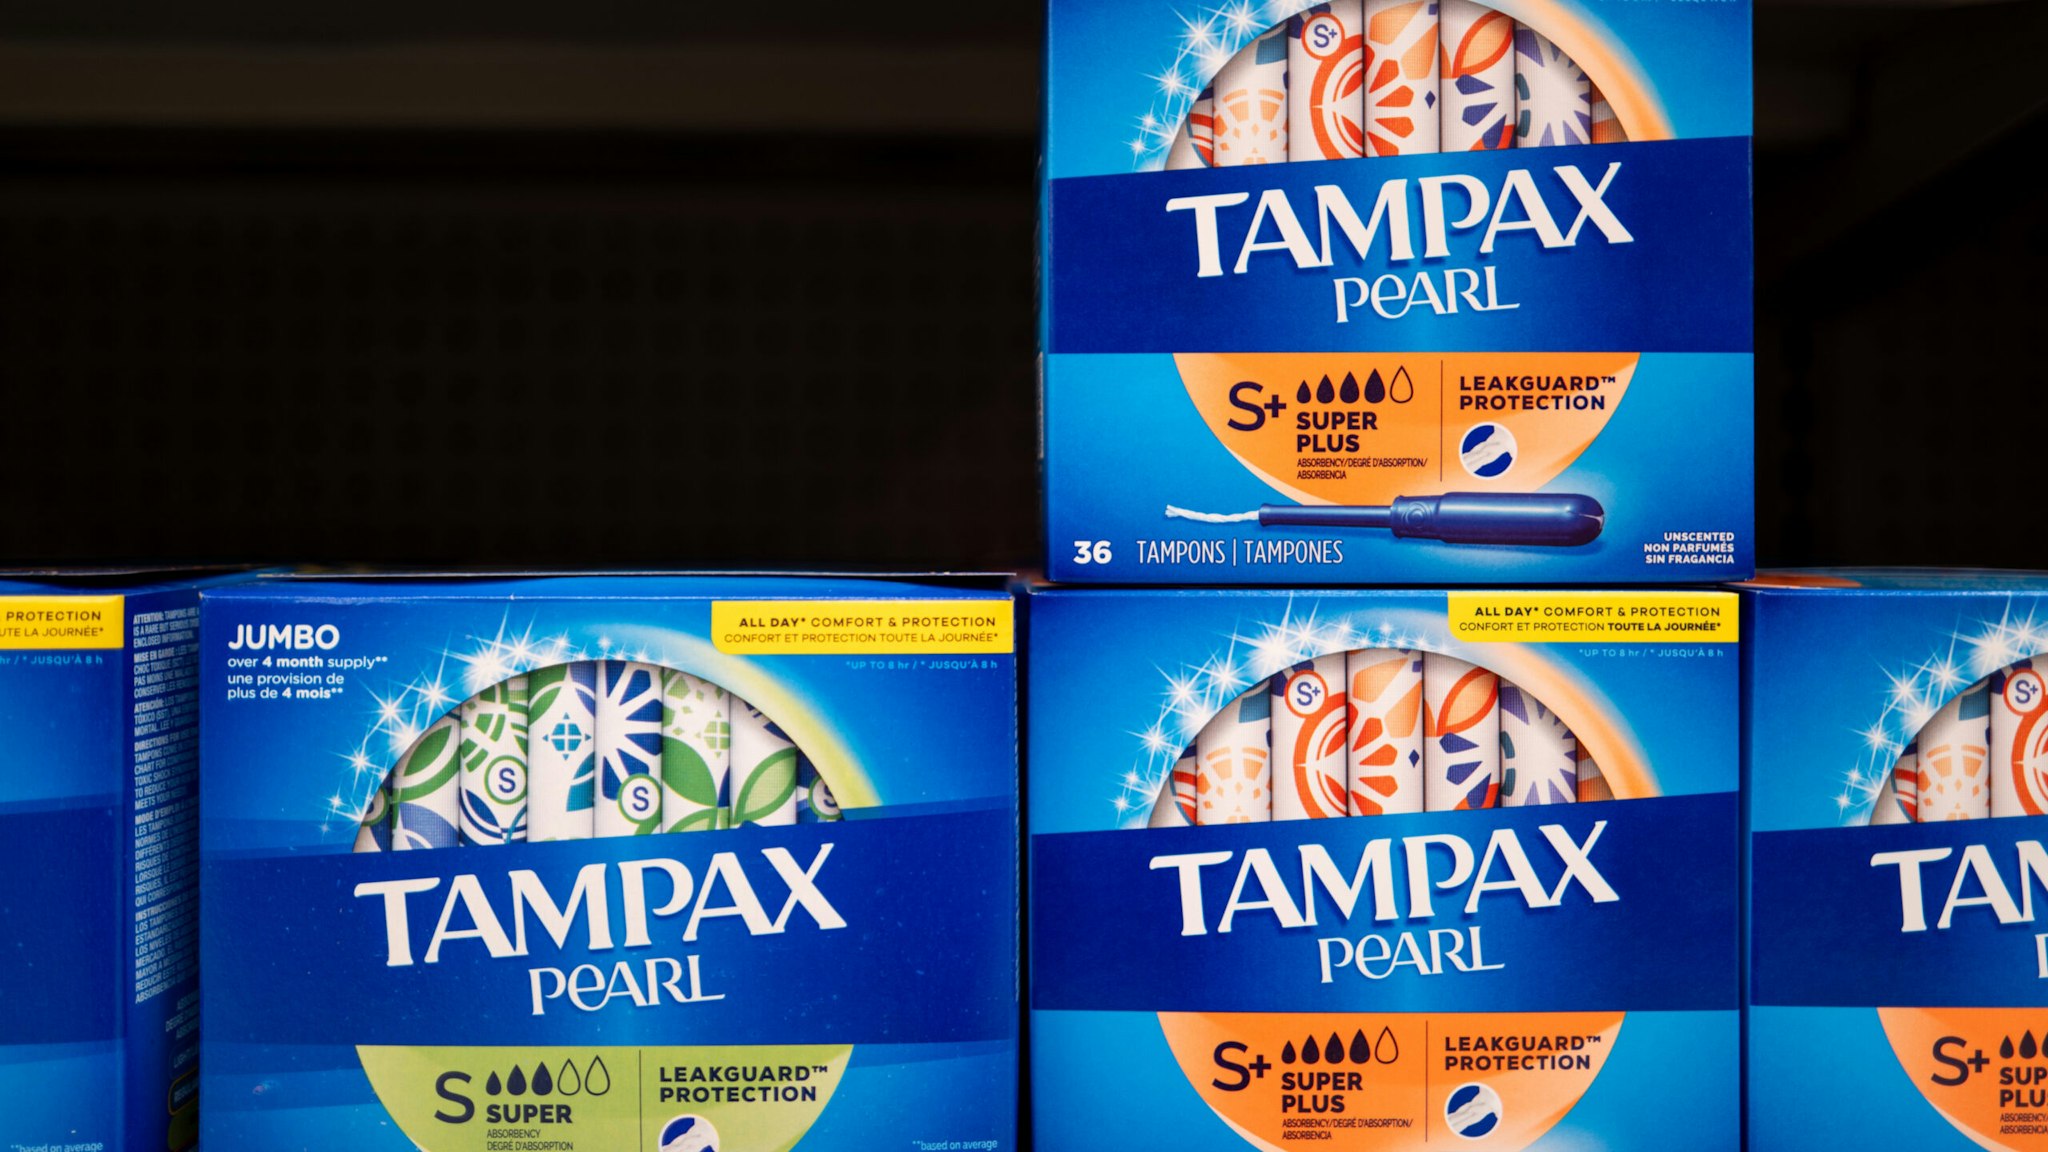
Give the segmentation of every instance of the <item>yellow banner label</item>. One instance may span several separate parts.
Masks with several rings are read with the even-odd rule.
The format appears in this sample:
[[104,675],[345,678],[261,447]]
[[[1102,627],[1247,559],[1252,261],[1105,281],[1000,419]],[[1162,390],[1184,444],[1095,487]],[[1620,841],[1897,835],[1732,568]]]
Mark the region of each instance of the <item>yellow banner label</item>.
[[722,601],[712,603],[713,644],[720,651],[738,654],[1004,654],[1014,651],[1014,603],[1004,600],[942,600],[934,601]]
[[1738,598],[1734,593],[1677,591],[1558,591],[1554,592],[1452,592],[1448,598],[1448,621],[1451,634],[1460,640],[1488,642],[1557,643],[1600,641],[1644,643],[1733,643],[1739,641]]
[[0,596],[0,649],[119,649],[125,646],[124,598],[119,595],[82,595],[78,596]]

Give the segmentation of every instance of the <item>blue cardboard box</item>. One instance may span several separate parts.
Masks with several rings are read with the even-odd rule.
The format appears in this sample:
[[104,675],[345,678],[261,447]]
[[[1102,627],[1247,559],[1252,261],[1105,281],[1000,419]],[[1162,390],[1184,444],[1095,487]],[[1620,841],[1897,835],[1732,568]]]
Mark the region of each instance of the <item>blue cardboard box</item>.
[[203,956],[207,973],[206,1140],[211,1147],[341,1149],[872,1148],[878,1129],[904,1141],[1014,1142],[1017,1056],[1016,711],[1013,599],[998,586],[795,576],[620,576],[270,580],[209,595],[204,606]]
[[1040,1147],[1100,1147],[1100,1132],[1143,1131],[1148,1145],[1205,1152],[1327,1145],[1370,1150],[1452,1145],[1499,1149],[1739,1147],[1738,626],[1734,594],[1702,591],[1174,590],[1059,588],[1030,596],[1029,753],[1032,1123]]
[[1753,572],[1753,377],[1750,4],[1543,0],[1344,0],[1189,6],[1158,0],[1051,0],[1048,11],[1042,173],[1040,336],[1048,574],[1058,582],[1225,584],[1702,583]]
[[2048,711],[2044,711],[2043,653],[2048,651],[2048,574],[2018,572],[1843,569],[1764,573],[1743,588],[1747,615],[1744,753],[1749,887],[1748,1137],[1753,1150],[2048,1148],[2048,998],[2048,926],[2040,923],[2048,885]]
[[9,878],[0,908],[0,1076],[0,1147],[151,1152],[192,1147],[197,1135],[199,1043],[197,840],[199,591],[239,577],[193,570],[0,573],[0,812],[0,873]]

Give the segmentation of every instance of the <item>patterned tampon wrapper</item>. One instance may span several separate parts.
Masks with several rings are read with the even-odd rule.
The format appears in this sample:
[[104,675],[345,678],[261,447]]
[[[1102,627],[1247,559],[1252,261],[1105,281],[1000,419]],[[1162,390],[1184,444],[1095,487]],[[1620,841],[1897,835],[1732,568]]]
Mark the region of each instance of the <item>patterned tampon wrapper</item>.
[[1947,702],[1923,725],[1918,735],[1917,814],[1919,822],[1990,818],[1991,796],[1989,751],[1990,731],[1988,684],[1980,681]]
[[1402,649],[1360,649],[1346,655],[1346,688],[1350,717],[1348,769],[1349,815],[1357,816],[1422,812],[1424,808],[1423,660],[1419,652]]
[[464,844],[498,845],[527,839],[528,832],[529,766],[527,756],[529,712],[529,679],[522,674],[488,687],[460,705],[462,784],[461,833]]
[[1919,767],[1917,743],[1909,741],[1893,769],[1886,775],[1872,809],[1868,823],[1873,824],[1911,823],[1918,821],[1918,777]]
[[1161,784],[1148,818],[1148,828],[1183,827],[1192,825],[1195,821],[1194,799],[1197,770],[1196,745],[1190,744],[1181,753],[1168,776]]
[[1197,734],[1196,824],[1207,825],[1271,821],[1272,815],[1271,784],[1271,698],[1269,681],[1263,681],[1226,704]]
[[1219,70],[1213,85],[1213,166],[1219,168],[1283,162],[1288,159],[1287,26],[1284,22],[1250,42]]
[[1502,13],[1469,0],[1442,0],[1440,28],[1440,148],[1444,152],[1503,149],[1512,146],[1516,117],[1514,46],[1514,21]]
[[1580,803],[1615,800],[1611,784],[1607,780],[1583,740],[1575,740],[1577,763],[1577,798]]
[[1373,156],[1406,155],[1437,152],[1441,145],[1439,16],[1437,0],[1364,0],[1366,94],[1366,153]]
[[528,802],[528,839],[537,841],[589,839],[594,835],[597,748],[596,693],[597,665],[589,661],[539,668],[529,673]]
[[461,788],[459,757],[460,725],[458,716],[452,712],[433,722],[410,746],[392,770],[392,800],[394,809],[393,850],[408,850],[447,848],[457,846]]
[[661,829],[662,801],[660,778],[662,762],[662,668],[648,663],[610,660],[599,662],[596,707],[598,794],[594,823],[595,836],[606,837],[653,834]]
[[1912,824],[1919,819],[1919,744],[1907,739],[1907,750],[1898,755],[1898,765],[1892,766],[1892,775],[1885,780],[1881,791],[1890,798],[1891,812],[1884,812],[1884,797],[1878,797],[1878,804],[1870,812],[1870,823],[1875,824]]
[[1345,688],[1345,656],[1340,652],[1301,662],[1275,675],[1272,680],[1272,817],[1276,820],[1314,819],[1348,816],[1347,766],[1349,717]]
[[1169,170],[1211,167],[1213,152],[1213,92],[1206,87],[1190,104],[1187,116],[1182,122],[1169,149],[1164,167]]
[[1365,154],[1364,48],[1362,34],[1361,0],[1334,0],[1309,8],[1288,22],[1288,159],[1292,161],[1357,158]]
[[792,741],[770,720],[750,704],[734,696],[731,713],[732,728],[730,793],[732,798],[731,824],[787,825],[797,823],[797,797],[800,754]]
[[358,853],[391,851],[392,831],[391,809],[385,789],[380,787],[368,799],[360,823],[353,850]]
[[1628,137],[1617,117],[1611,104],[1597,85],[1590,85],[1589,92],[1590,118],[1591,122],[1590,133],[1591,143],[1598,144],[1620,143],[1627,142]]
[[1993,817],[2039,815],[2048,814],[2048,681],[2028,658],[1994,673],[1989,682],[1990,750]]
[[1502,765],[1500,688],[1497,675],[1457,658],[1433,652],[1423,655],[1425,803],[1427,811],[1471,810],[1494,807],[1500,787]]
[[1499,797],[1500,806],[1526,806],[1576,802],[1579,794],[1577,741],[1570,729],[1546,706],[1515,684],[1503,682],[1499,686],[1499,745],[1501,756],[1501,781]]
[[690,674],[668,668],[662,671],[661,819],[665,832],[712,830],[726,826],[729,819],[728,779],[731,761],[731,697],[723,688]]
[[1547,38],[1525,25],[1516,25],[1514,63],[1517,104],[1515,147],[1538,147],[1590,143],[1591,127],[1590,83],[1581,67]]
[[811,760],[799,751],[797,785],[797,822],[803,824],[838,821],[844,816],[828,785]]

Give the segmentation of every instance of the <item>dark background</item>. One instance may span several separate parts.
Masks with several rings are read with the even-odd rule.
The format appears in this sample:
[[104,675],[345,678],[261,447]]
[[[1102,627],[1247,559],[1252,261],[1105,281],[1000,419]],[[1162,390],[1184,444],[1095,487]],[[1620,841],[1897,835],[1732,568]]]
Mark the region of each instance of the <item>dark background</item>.
[[[780,2],[773,9],[660,2],[375,0],[320,6],[256,0],[3,0],[0,25],[0,562],[255,559],[602,566],[833,562],[879,565],[1028,567],[1038,555],[1032,314],[1037,4]],[[2035,471],[2048,467],[2036,349],[2044,322],[2044,192],[2031,173],[2048,143],[2036,49],[2048,39],[2048,3],[1758,0],[1756,166],[1759,552],[1764,563],[2048,564]]]

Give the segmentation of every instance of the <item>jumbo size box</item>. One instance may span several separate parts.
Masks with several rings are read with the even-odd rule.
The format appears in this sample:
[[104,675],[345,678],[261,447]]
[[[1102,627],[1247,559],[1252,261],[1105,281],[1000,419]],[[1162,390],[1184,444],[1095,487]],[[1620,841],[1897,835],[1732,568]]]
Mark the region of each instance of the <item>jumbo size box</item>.
[[1752,573],[1751,4],[1604,0],[1294,0],[1214,6],[1154,0],[1049,0],[1042,170],[1041,351],[1049,575],[1057,581],[1223,584],[1706,582]]
[[1145,1133],[1144,1146],[1206,1152],[1299,1148],[1734,1149],[1739,1145],[1737,598],[1721,592],[1170,591],[1059,589],[1030,597],[1028,780],[1033,1124],[1040,1148],[1104,1147],[1104,1133]]
[[0,919],[0,1148],[155,1152],[192,1147],[197,1137],[199,1045],[197,882],[197,649],[200,587],[229,578],[186,571],[105,571],[0,576],[0,875],[7,879]]
[[2048,719],[2043,679],[2048,663],[2048,574],[1975,571],[1834,570],[1766,573],[1747,587],[1745,772],[1748,803],[1750,964],[1747,1068],[1749,1146],[1760,1151],[1868,1148],[2048,1150],[2048,763]]
[[543,578],[276,580],[210,595],[203,606],[203,871],[208,1146],[235,1149],[620,1152],[873,1148],[878,1145],[1013,1148],[1018,1034],[1014,601],[998,586],[832,578],[650,575]]

